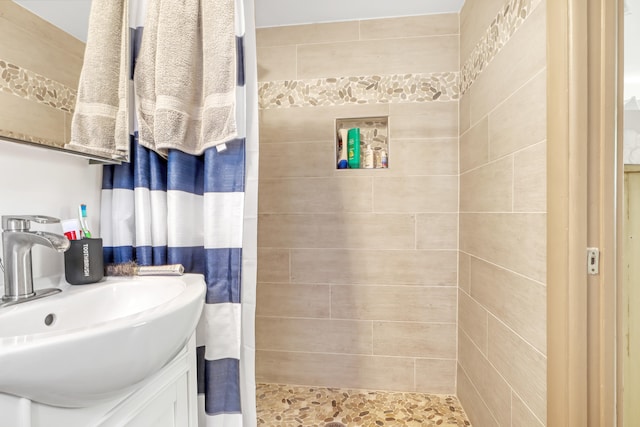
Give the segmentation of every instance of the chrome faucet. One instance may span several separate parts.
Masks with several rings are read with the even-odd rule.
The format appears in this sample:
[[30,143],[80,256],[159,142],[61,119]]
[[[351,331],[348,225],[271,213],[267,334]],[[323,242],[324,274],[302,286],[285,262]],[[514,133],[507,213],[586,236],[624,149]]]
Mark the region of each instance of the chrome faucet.
[[65,252],[70,246],[69,240],[64,236],[52,233],[39,231],[30,231],[30,221],[44,224],[59,223],[59,219],[40,215],[9,215],[2,217],[2,236],[4,268],[4,283],[5,291],[0,307],[11,305],[40,298],[60,292],[57,288],[38,290],[33,290],[32,261],[31,248],[37,244],[51,248],[59,252]]

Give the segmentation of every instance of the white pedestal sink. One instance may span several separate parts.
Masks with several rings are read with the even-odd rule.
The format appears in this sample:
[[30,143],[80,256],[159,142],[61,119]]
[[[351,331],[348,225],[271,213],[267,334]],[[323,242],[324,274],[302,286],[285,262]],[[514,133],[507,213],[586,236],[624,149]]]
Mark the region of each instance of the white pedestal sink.
[[[205,284],[201,275],[188,274],[180,277],[159,277],[109,278],[97,284],[72,286],[63,281],[57,285],[64,290],[53,296],[0,309],[0,392],[51,406],[77,408],[93,406],[132,392],[137,384],[153,375],[174,358],[185,345],[195,330],[204,304]],[[36,287],[52,287],[51,281],[42,280]]]

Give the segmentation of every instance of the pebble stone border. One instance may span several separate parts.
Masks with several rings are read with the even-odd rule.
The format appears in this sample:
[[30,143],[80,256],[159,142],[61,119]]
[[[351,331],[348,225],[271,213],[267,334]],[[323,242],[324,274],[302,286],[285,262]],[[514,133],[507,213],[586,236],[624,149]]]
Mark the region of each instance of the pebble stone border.
[[60,83],[41,75],[4,60],[0,58],[0,91],[12,94],[24,99],[40,103],[62,111],[72,113],[76,102],[77,91]]
[[259,105],[260,109],[318,106],[329,106],[355,104],[366,104],[412,102],[451,101],[459,98],[458,72],[445,72],[444,73],[379,75],[350,77],[335,77],[305,80],[294,80],[263,82],[259,84]]
[[345,105],[353,104],[442,102],[459,100],[483,71],[542,0],[509,0],[496,16],[480,41],[473,50],[459,72],[452,72],[417,74],[402,74],[328,78],[259,82],[259,109]]
[[257,411],[258,425],[268,427],[326,427],[338,422],[348,427],[381,427],[388,426],[399,427],[403,426],[418,427],[466,427],[471,426],[456,396],[414,393],[368,391],[331,388],[294,386],[273,384],[257,384]]
[[509,0],[494,19],[482,38],[473,50],[461,69],[460,78],[460,94],[464,95],[481,73],[500,51],[535,8],[540,4],[542,0]]

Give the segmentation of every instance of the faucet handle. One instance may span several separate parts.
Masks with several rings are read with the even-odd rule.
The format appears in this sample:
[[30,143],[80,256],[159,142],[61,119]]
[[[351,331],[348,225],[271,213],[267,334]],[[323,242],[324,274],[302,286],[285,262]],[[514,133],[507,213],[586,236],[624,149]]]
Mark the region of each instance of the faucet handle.
[[2,229],[10,231],[25,231],[30,229],[30,221],[32,221],[43,224],[58,223],[61,221],[57,218],[41,215],[6,215],[2,217]]

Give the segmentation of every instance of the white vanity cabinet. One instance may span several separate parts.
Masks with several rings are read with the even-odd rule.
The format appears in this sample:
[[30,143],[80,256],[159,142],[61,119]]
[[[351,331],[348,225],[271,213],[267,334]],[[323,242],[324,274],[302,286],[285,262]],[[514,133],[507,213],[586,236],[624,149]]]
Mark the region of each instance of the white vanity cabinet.
[[1,425],[16,427],[167,427],[197,427],[197,390],[195,337],[193,336],[175,358],[158,372],[141,383],[124,395],[92,407],[80,408],[62,408],[45,405],[10,395],[0,394],[0,412],[2,416]]

